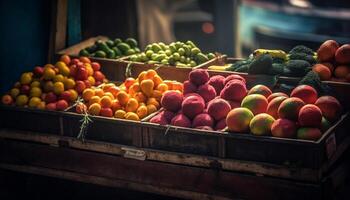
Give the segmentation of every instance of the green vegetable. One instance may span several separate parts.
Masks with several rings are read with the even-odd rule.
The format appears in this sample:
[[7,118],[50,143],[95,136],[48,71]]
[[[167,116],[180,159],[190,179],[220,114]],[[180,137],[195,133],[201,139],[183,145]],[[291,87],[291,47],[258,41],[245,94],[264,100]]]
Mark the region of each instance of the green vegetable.
[[311,49],[303,45],[299,45],[295,46],[291,51],[290,49],[289,54],[303,53],[308,55],[312,55],[312,56],[314,55],[314,51]]
[[202,63],[203,63],[209,60],[207,56],[202,53],[198,53],[196,56],[196,60],[197,60],[199,64]]
[[288,68],[293,76],[304,76],[305,74],[306,68],[309,68],[310,66],[310,65],[307,61],[301,60],[291,60],[286,63],[286,68]]
[[306,61],[311,65],[315,64],[317,62],[313,55],[309,55],[304,53],[296,53],[292,54],[289,54],[289,59],[292,60],[302,60]]
[[119,38],[117,38],[114,40],[114,44],[115,46],[122,42],[123,41]]
[[79,52],[79,56],[89,56],[89,52],[85,49],[83,49]]
[[106,43],[109,48],[111,48],[115,46],[113,41],[111,40],[107,40]]
[[97,57],[104,58],[106,57],[106,53],[104,51],[100,50],[99,50],[95,52],[95,56]]
[[111,58],[111,59],[116,57],[116,55],[114,51],[113,50],[109,50],[107,53],[107,58]]
[[119,57],[123,55],[122,53],[117,47],[113,47],[112,49],[117,57]]
[[128,43],[120,42],[122,43],[117,44],[118,49],[119,49],[124,53],[125,53],[131,48],[130,45],[126,44]]
[[136,40],[132,38],[128,38],[124,41],[132,48],[138,47],[137,46],[138,44]]
[[251,74],[265,74],[270,71],[270,70],[272,67],[272,62],[273,60],[271,55],[269,54],[262,54],[254,59],[254,61],[250,63],[248,73]]
[[236,71],[234,72],[248,72],[250,68],[250,65],[248,64],[244,64],[246,65],[242,65],[234,70]]
[[303,78],[299,83],[299,85],[303,85],[303,84],[312,86],[312,87],[316,89],[319,95],[319,96],[328,95],[334,95],[331,88],[325,83],[323,83],[320,79],[319,75],[315,72],[313,71],[309,71]]
[[278,75],[283,74],[285,66],[285,64],[281,63],[273,63],[271,68],[268,73],[268,74],[273,75]]

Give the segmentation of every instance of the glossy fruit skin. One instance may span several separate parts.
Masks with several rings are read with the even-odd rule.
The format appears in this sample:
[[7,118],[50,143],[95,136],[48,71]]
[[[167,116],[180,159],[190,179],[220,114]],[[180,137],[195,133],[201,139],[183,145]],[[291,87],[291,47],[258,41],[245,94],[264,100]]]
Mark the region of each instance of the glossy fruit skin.
[[234,132],[248,132],[249,130],[249,126],[250,122],[254,116],[254,115],[249,109],[245,108],[235,108],[229,112],[226,118],[226,123],[229,131]]

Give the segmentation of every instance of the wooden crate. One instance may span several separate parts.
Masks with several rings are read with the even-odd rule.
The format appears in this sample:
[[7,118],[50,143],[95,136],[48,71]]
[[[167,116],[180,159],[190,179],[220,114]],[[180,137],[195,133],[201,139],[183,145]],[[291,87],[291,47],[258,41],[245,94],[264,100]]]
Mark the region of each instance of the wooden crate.
[[0,114],[1,118],[0,123],[0,127],[6,129],[14,129],[45,133],[54,134],[58,135],[61,134],[61,128],[62,112],[56,111],[51,111],[35,109],[11,106],[0,105]]

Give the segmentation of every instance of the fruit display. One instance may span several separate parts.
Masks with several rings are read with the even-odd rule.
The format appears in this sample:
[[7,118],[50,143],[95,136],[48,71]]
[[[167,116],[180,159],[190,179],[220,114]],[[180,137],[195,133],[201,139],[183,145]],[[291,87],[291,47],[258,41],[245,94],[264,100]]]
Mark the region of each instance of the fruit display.
[[215,54],[211,53],[206,54],[201,51],[192,41],[183,42],[174,42],[168,45],[161,42],[147,45],[143,52],[135,55],[130,56],[129,60],[135,62],[139,62],[151,64],[157,64],[170,65],[180,67],[194,67],[211,59],[215,58]]
[[262,135],[286,138],[294,138],[308,140],[318,140],[322,135],[330,126],[330,124],[339,119],[342,112],[342,107],[337,99],[331,96],[318,96],[317,92],[313,87],[306,85],[300,85],[293,89],[289,96],[283,92],[272,93],[270,89],[262,85],[256,85],[248,91],[247,95],[242,99],[240,107],[232,109],[227,115],[226,120],[227,127],[230,132],[239,132],[243,133],[250,132],[255,135]]
[[124,41],[119,38],[117,38],[113,40],[109,39],[107,41],[97,40],[94,45],[85,48],[81,50],[80,49],[79,55],[81,56],[94,57],[103,58],[116,59],[125,56],[127,56],[135,54],[140,53],[140,49],[138,47],[138,43],[135,39],[131,38],[128,38],[124,40]]
[[59,110],[61,111],[67,109],[69,105],[76,101],[78,97],[83,91],[84,89],[99,85],[102,83],[107,81],[104,74],[100,70],[100,64],[96,62],[92,62],[87,57],[83,57],[71,59],[68,55],[63,55],[55,65],[51,64],[47,64],[43,67],[39,66],[35,67],[32,72],[26,72],[22,74],[19,81],[15,83],[13,88],[6,94],[2,98],[2,103],[6,105],[14,105],[40,109],[55,110]]
[[[85,102],[77,104],[76,109],[77,114],[86,112],[91,115],[117,118],[137,121],[155,112],[160,108],[160,104],[163,94],[169,92],[173,92],[182,95],[183,87],[182,83],[176,81],[162,80],[155,70],[148,70],[139,74],[138,78],[127,78],[121,85],[117,86],[113,83],[106,83],[99,86],[85,89],[82,93],[82,97]],[[177,105],[171,104],[172,108]]]
[[327,40],[322,44],[317,51],[318,59],[318,64],[313,66],[312,70],[316,72],[322,80],[328,80],[346,82],[350,82],[350,44],[345,44],[341,46],[334,40]]
[[247,93],[247,91],[244,78],[237,75],[232,75],[225,78],[225,77],[219,75],[210,77],[206,69],[195,69],[190,72],[188,80],[184,82],[183,89],[183,94],[173,91],[165,92],[161,100],[161,105],[164,109],[164,110],[152,118],[149,122],[165,125],[170,125],[207,130],[223,130],[226,126],[226,121],[225,119],[231,108],[236,108]]

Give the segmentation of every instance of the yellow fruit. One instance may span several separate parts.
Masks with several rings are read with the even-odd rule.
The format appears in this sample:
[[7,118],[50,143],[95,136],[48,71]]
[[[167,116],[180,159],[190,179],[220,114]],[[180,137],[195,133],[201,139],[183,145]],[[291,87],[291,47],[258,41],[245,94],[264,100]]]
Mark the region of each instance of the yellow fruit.
[[77,91],[73,89],[69,89],[68,91],[70,92],[71,96],[70,97],[70,101],[72,101],[73,102],[77,100],[78,96],[78,92]]
[[141,119],[139,117],[136,113],[132,112],[127,112],[125,115],[125,119],[129,120],[138,121]]
[[163,93],[168,90],[168,85],[164,83],[162,83],[157,86],[157,90],[161,91]]
[[61,82],[55,82],[54,85],[53,91],[55,94],[60,95],[64,90],[64,84]]
[[153,93],[152,97],[155,98],[159,103],[162,97],[162,92],[158,90],[154,90]]
[[38,81],[33,81],[30,85],[30,87],[40,87],[40,82]]
[[173,84],[173,81],[168,80],[164,80],[163,83],[164,83],[168,86],[168,90],[173,90],[173,86],[172,88]]
[[84,63],[84,65],[88,73],[88,76],[92,76],[94,72],[92,66],[91,68],[91,64],[89,63]]
[[157,109],[155,105],[151,104],[150,104],[148,105],[147,106],[147,113],[148,115],[153,113],[157,111]]
[[42,91],[39,87],[34,87],[30,89],[30,96],[33,97],[41,97]]
[[147,70],[147,71],[145,75],[145,78],[148,79],[153,79],[154,76],[158,74],[157,73],[155,70],[151,69]]
[[90,106],[91,105],[95,103],[100,103],[100,99],[101,100],[99,96],[95,96],[91,97],[91,99],[89,101]]
[[56,74],[55,70],[52,68],[47,67],[47,68],[44,69],[43,78],[46,80],[50,80],[54,78]]
[[117,110],[114,115],[115,118],[124,119],[125,117],[126,112],[125,111],[120,109],[121,110]]
[[104,84],[102,87],[102,88],[106,93],[110,88],[115,87],[115,84],[113,83],[106,83],[108,84]]
[[19,95],[18,97],[17,95],[16,101],[16,105],[19,106],[23,106],[27,104],[28,102],[28,97],[25,95]]
[[179,90],[177,91],[183,92],[183,84],[176,81],[174,81],[172,85],[172,90]]
[[142,92],[137,92],[134,96],[135,99],[139,102],[144,102],[148,99],[147,98]]
[[47,64],[45,65],[44,66],[44,70],[47,68],[51,68],[51,69],[55,68],[55,66],[51,64]]
[[91,86],[94,86],[96,82],[94,77],[93,76],[89,76],[87,80],[90,82]]
[[129,90],[129,94],[132,95],[133,95],[140,91],[140,86],[138,82],[134,83],[134,84],[130,86]]
[[147,116],[148,112],[148,110],[146,106],[145,105],[141,105],[137,110],[136,112],[140,119],[141,119]]
[[109,96],[103,96],[100,101],[101,106],[104,108],[110,108],[112,105],[112,98]]
[[20,83],[23,84],[30,84],[32,81],[32,75],[31,74],[27,72],[28,73],[23,73],[20,78]]
[[54,83],[52,81],[48,81],[46,82],[45,82],[43,87],[45,92],[49,92],[53,91],[54,87]]
[[94,103],[90,105],[88,109],[88,113],[92,115],[99,115],[101,109],[101,105],[98,103]]
[[139,83],[141,83],[145,78],[147,72],[145,71],[144,71],[140,73],[137,79],[138,79]]
[[129,95],[124,91],[121,91],[117,94],[117,98],[121,105],[123,105],[123,106],[127,104],[125,103],[127,103],[129,99]]
[[64,80],[65,80],[63,75],[62,74],[58,74],[54,76],[53,81],[56,82],[64,82]]
[[66,80],[65,78],[64,85],[66,89],[73,89],[74,88],[76,83],[75,82],[72,78],[67,78]]
[[28,106],[33,108],[38,106],[41,101],[42,100],[38,97],[32,97],[29,101],[29,102]]
[[154,84],[152,80],[148,79],[144,80],[143,80],[140,85],[141,90],[147,97],[151,97],[153,93]]
[[94,96],[95,96],[95,91],[93,89],[89,88],[88,88],[84,90],[82,94],[83,99],[87,102]]
[[17,88],[12,88],[10,91],[10,93],[11,97],[15,99],[20,93],[20,90]]
[[137,100],[133,98],[130,98],[127,103],[125,107],[125,111],[128,112],[135,112],[137,109],[139,105]]
[[153,81],[155,86],[156,87],[163,82],[162,78],[158,75],[156,75],[153,77]]
[[67,66],[66,63],[65,63],[62,61],[58,61],[58,63],[57,61],[55,65],[59,70],[59,68]]
[[95,95],[101,97],[104,95],[104,91],[100,88],[95,88]]
[[44,110],[46,107],[46,103],[43,101],[39,102],[41,103],[37,103],[39,104],[35,107],[42,110]]
[[160,105],[158,101],[154,98],[149,98],[147,101],[147,105],[155,105],[157,109],[161,106]]
[[66,66],[62,66],[58,67],[59,73],[63,75],[64,76],[69,76],[70,75],[70,71],[69,67],[65,65]]

